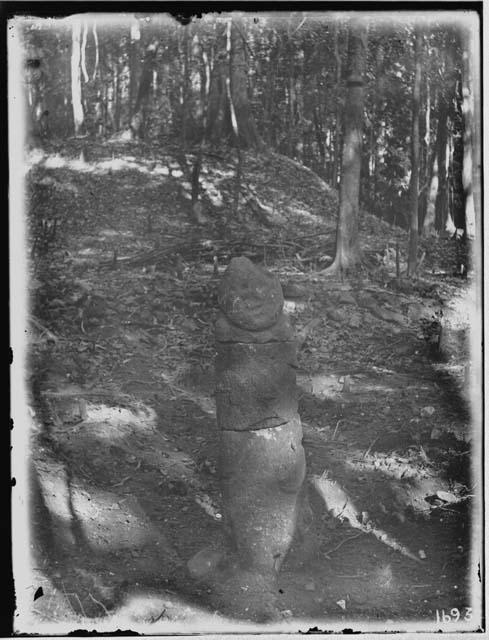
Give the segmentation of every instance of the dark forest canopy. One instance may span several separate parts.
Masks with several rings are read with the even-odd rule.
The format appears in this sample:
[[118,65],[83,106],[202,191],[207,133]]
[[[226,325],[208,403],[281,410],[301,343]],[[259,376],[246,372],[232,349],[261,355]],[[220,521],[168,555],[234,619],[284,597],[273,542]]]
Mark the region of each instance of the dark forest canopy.
[[[121,137],[162,144],[177,140],[184,150],[210,145],[230,144],[239,148],[271,148],[305,164],[335,188],[339,188],[344,137],[344,116],[347,109],[347,78],[351,82],[349,50],[352,12],[235,13],[231,14],[205,14],[185,25],[166,14],[82,14],[62,19],[18,18],[23,48],[28,131],[32,137],[49,139],[73,136]],[[412,205],[411,180],[412,114],[416,33],[419,29],[419,115],[418,204],[419,230],[425,234],[474,226],[474,208],[470,175],[477,170],[476,161],[468,171],[468,145],[478,138],[468,130],[474,126],[473,43],[478,37],[478,14],[464,11],[400,13],[395,23],[391,12],[354,14],[369,32],[365,56],[360,203],[391,223],[408,227]]]

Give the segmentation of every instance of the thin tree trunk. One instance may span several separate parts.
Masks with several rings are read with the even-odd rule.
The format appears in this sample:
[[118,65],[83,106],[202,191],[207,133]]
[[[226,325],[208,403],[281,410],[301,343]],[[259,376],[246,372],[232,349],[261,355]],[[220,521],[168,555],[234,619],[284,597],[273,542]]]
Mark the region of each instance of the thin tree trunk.
[[138,20],[131,24],[130,29],[129,60],[129,103],[130,113],[132,114],[137,91],[137,80],[140,74],[139,50],[141,35],[141,33]]
[[82,100],[81,73],[80,72],[80,46],[81,24],[79,20],[74,19],[72,26],[72,42],[71,65],[71,88],[74,128],[75,136],[80,134],[84,121],[84,114]]
[[481,103],[480,62],[480,48],[479,33],[476,28],[473,35],[471,51],[471,73],[469,76],[469,81],[473,98],[473,129],[472,152],[473,159],[472,166],[472,190],[473,194],[475,215],[475,226],[480,238],[481,228],[482,205],[481,196],[481,118],[480,107]]
[[231,85],[233,77],[233,51],[231,34],[232,30],[232,19],[230,18],[227,23],[226,42],[226,47],[228,66],[228,73],[226,79],[226,91],[230,112],[233,135],[238,157],[237,161],[235,178],[233,202],[232,212],[233,218],[237,214],[239,203],[239,194],[241,187],[242,156],[240,146],[240,132],[236,113],[234,105]]
[[375,69],[375,96],[371,128],[373,139],[371,147],[372,161],[372,165],[370,169],[371,183],[371,197],[373,202],[375,198],[377,190],[377,185],[379,178],[379,173],[380,164],[378,161],[378,151],[380,134],[382,127],[381,123],[382,119],[382,113],[384,90],[384,45],[380,40],[377,45]]
[[[277,73],[278,62],[280,58],[282,46],[282,40],[280,40],[279,44],[274,51],[274,54],[269,56],[268,63],[268,67],[266,85],[266,90],[264,93],[264,126],[265,124],[264,134],[268,142],[273,144],[274,136],[274,132],[273,134],[275,116],[274,112],[275,104],[274,98],[275,88],[275,84]],[[271,50],[274,46],[273,40],[269,44]],[[273,32],[271,32],[270,37],[273,37]]]
[[318,106],[313,107],[313,118],[316,141],[319,153],[320,159],[320,175],[323,175],[325,167],[326,156],[324,142],[324,137],[323,130],[318,113]]
[[144,138],[145,132],[147,104],[151,87],[153,72],[153,68],[155,61],[158,47],[156,43],[151,42],[146,48],[139,84],[137,96],[131,119],[131,128],[135,136],[141,139]]
[[344,137],[342,157],[342,175],[340,189],[340,203],[337,230],[335,259],[332,265],[322,272],[329,274],[338,272],[342,273],[356,265],[360,259],[360,249],[358,235],[358,221],[360,182],[362,151],[362,136],[364,124],[363,108],[364,104],[364,82],[365,62],[367,54],[367,27],[365,21],[361,20],[357,22],[352,20],[350,25],[349,46],[350,72],[347,81],[347,91],[344,118]]
[[[431,124],[431,93],[429,79],[429,75],[426,71],[425,95],[424,122],[424,133],[422,151],[422,167],[420,167],[420,182],[422,178],[423,187],[420,190],[421,199],[420,203],[421,209],[419,218],[423,236],[424,234],[424,222],[427,212],[428,194],[431,178],[430,172],[432,167],[431,160],[431,134],[430,130]],[[427,49],[424,54],[429,57],[429,49]],[[427,63],[425,69],[429,68]]]
[[407,275],[413,276],[416,272],[417,262],[418,238],[418,207],[419,185],[419,148],[420,144],[419,135],[420,99],[421,75],[422,37],[419,28],[416,28],[415,39],[415,72],[413,88],[412,117],[411,162],[410,199],[410,227]]
[[463,55],[464,62],[462,91],[463,97],[464,136],[463,141],[463,184],[465,199],[465,208],[466,228],[468,237],[473,238],[479,226],[481,213],[480,204],[480,143],[475,132],[476,117],[474,119],[476,102],[474,92],[479,89],[476,78],[478,74],[478,60],[475,55],[474,44],[467,33],[465,48]]
[[[192,214],[195,221],[199,224],[204,221],[201,215],[202,206],[199,199],[200,193],[200,174],[203,156],[203,151],[208,129],[208,122],[210,102],[212,67],[204,47],[199,41],[197,36],[196,46],[200,44],[205,75],[203,87],[202,124],[202,133],[199,146],[194,165],[191,172],[191,192]],[[184,166],[186,166],[186,160],[184,160]]]
[[96,23],[94,21],[93,26],[93,35],[95,46],[95,58],[94,69],[92,79],[92,81],[95,81],[97,74],[97,73],[99,66],[99,45],[97,31],[96,27]]
[[89,79],[86,67],[86,48],[87,44],[88,26],[87,22],[85,20],[84,24],[82,40],[81,49],[81,67],[83,74],[85,84],[88,83]]
[[116,131],[115,112],[115,100],[113,79],[112,74],[113,56],[109,49],[104,47],[102,51],[101,59],[105,61],[104,77],[107,76],[107,81],[103,83],[104,93],[105,93],[106,115],[106,131],[110,126],[110,130],[113,135]]
[[182,92],[182,111],[181,115],[182,119],[182,142],[184,150],[185,151],[187,144],[187,127],[188,113],[189,87],[190,83],[189,78],[189,32],[190,26],[187,26],[184,31],[183,38],[183,69]]
[[292,158],[294,154],[294,141],[295,135],[294,128],[294,113],[295,109],[294,100],[294,89],[293,66],[291,61],[293,54],[290,50],[291,48],[289,43],[289,61],[290,59],[289,67],[288,90],[288,125],[289,123],[287,141],[287,155]]
[[436,197],[438,190],[438,168],[436,151],[431,154],[429,173],[429,186],[427,187],[426,202],[426,211],[423,223],[423,235],[427,236],[435,234],[435,209]]
[[114,93],[114,119],[115,123],[116,131],[119,131],[120,127],[120,90],[119,67],[118,63],[116,58],[114,61],[113,75]]
[[339,48],[339,23],[335,24],[334,37],[334,52],[336,63],[336,89],[335,93],[336,103],[336,108],[334,148],[334,154],[332,174],[332,182],[335,188],[337,187],[340,168],[341,142],[342,118],[342,114],[343,106],[340,99],[341,88],[342,63]]
[[453,155],[454,151],[453,134],[453,117],[451,121],[452,126],[449,132],[447,142],[447,156],[448,160],[447,175],[447,218],[446,229],[454,233],[456,229],[454,222],[454,160]]
[[438,190],[435,207],[435,229],[440,232],[444,230],[447,217],[447,206],[448,202],[447,195],[447,175],[446,156],[448,107],[446,98],[442,89],[440,93],[439,102],[437,134],[436,145],[437,153],[438,175]]

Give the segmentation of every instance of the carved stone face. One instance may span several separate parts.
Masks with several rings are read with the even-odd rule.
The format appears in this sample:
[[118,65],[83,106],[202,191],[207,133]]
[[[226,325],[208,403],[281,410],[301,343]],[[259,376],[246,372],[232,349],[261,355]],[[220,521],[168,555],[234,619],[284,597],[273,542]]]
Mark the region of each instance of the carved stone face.
[[284,302],[281,286],[276,276],[255,265],[248,258],[240,257],[232,260],[222,278],[218,292],[218,300],[219,306],[222,311],[232,323],[244,329],[255,331],[267,329],[277,322],[282,311]]

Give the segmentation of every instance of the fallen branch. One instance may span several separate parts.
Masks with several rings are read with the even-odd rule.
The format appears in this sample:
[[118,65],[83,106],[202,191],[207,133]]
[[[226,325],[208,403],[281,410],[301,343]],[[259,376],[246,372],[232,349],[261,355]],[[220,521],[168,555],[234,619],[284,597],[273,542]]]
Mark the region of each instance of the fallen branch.
[[149,621],[153,624],[160,620],[165,614],[166,612],[166,608],[164,608],[160,614],[155,618],[152,617]]
[[372,441],[366,451],[364,452],[363,457],[365,459],[367,457],[376,441],[379,439],[379,436],[376,436]]
[[331,549],[325,552],[324,551],[324,555],[328,557],[333,553],[339,549],[342,545],[349,541],[357,538],[364,534],[366,532],[361,531],[361,532],[355,535],[345,538],[337,545]]
[[30,320],[35,327],[41,332],[39,333],[45,334],[47,338],[52,340],[54,342],[58,342],[59,338],[53,333],[48,329],[41,324],[35,317],[31,315]]
[[322,498],[328,511],[332,516],[343,520],[347,520],[351,527],[359,530],[363,533],[367,533],[371,534],[381,542],[416,562],[421,563],[421,559],[410,551],[407,547],[390,537],[388,533],[376,527],[370,522],[366,524],[361,523],[359,519],[359,513],[348,495],[339,484],[329,479],[325,473],[321,476],[313,476],[310,481],[314,487]]
[[76,616],[77,614],[70,600],[69,596],[73,596],[78,602],[81,612],[84,617],[86,617],[86,614],[84,608],[80,599],[77,593],[71,592],[67,592],[64,586],[63,582],[61,582],[62,586],[63,593],[67,602],[75,615]]
[[108,610],[103,603],[98,600],[92,596],[92,595],[89,591],[88,595],[94,603],[95,603],[101,607],[104,611],[106,615],[109,615],[109,611]]
[[112,485],[112,487],[116,487],[123,486],[127,481],[131,479],[132,476],[125,476],[121,481],[116,483]]
[[[99,390],[68,389],[64,390],[60,390],[56,391],[52,390],[44,390],[40,392],[42,396],[53,397],[67,397],[90,396],[103,396],[114,395],[114,390],[106,389],[108,390]],[[120,394],[120,396],[125,398],[130,397],[126,394]]]
[[341,419],[337,421],[336,426],[333,433],[331,440],[333,441],[334,440],[338,429],[341,422],[345,420],[343,419]]

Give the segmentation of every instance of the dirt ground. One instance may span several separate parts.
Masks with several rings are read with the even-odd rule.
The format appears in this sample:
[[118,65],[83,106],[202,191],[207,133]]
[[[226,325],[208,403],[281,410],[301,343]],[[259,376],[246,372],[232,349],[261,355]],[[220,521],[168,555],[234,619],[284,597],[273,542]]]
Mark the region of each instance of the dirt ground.
[[395,242],[406,248],[406,235],[364,212],[360,223],[365,262],[354,278],[339,281],[319,274],[334,252],[335,193],[280,156],[246,157],[244,176],[249,188],[239,221],[226,218],[233,195],[232,158],[207,157],[203,174],[208,206],[200,226],[192,222],[184,172],[174,155],[128,146],[86,146],[81,158],[78,141],[70,147],[30,152],[26,183],[32,262],[28,284],[32,302],[29,319],[31,432],[29,524],[32,559],[25,601],[15,617],[18,630],[64,633],[76,629],[107,631],[126,629],[153,634],[191,630],[206,631],[256,628],[245,587],[234,600],[217,594],[190,575],[186,562],[202,548],[220,549],[223,533],[218,473],[218,439],[213,398],[213,328],[218,277],[212,263],[216,254],[221,274],[232,256],[246,254],[278,274],[298,338],[300,407],[307,461],[307,489],[313,513],[306,547],[294,545],[279,576],[279,619],[268,629],[473,630],[480,625],[479,529],[480,433],[468,400],[478,390],[477,366],[470,358],[469,329],[480,316],[473,270],[466,279],[457,277],[458,240],[432,238],[422,246],[426,256],[417,282],[395,279]]

